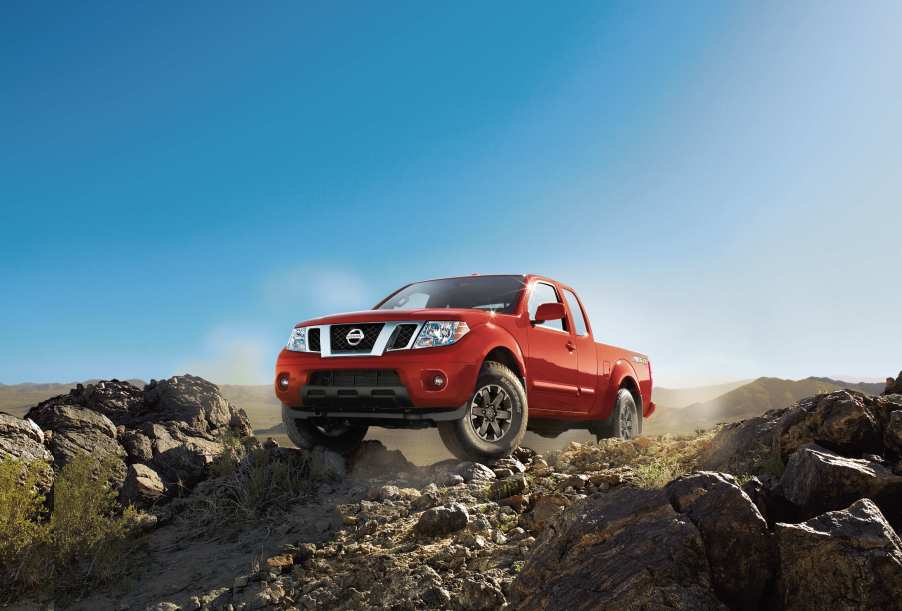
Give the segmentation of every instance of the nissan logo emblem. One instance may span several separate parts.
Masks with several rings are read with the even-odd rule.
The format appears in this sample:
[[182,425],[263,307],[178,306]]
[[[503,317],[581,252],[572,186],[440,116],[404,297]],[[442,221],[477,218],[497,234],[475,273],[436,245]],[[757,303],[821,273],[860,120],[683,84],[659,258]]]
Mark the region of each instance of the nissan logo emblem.
[[350,346],[357,346],[364,338],[364,333],[360,328],[355,328],[350,330],[347,334],[345,339]]

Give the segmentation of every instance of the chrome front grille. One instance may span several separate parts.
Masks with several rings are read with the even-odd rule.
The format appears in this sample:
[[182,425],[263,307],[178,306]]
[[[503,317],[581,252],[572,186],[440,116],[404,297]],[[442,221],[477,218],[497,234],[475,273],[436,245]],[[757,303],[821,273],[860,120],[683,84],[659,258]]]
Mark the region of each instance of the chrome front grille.
[[385,323],[369,323],[367,324],[343,324],[331,325],[330,332],[331,349],[333,353],[346,352],[362,352],[367,353],[371,352]]
[[423,321],[392,321],[388,322],[346,323],[312,326],[308,328],[308,349],[312,352],[318,352],[325,357],[381,356],[386,352],[411,348],[413,343],[423,324]]

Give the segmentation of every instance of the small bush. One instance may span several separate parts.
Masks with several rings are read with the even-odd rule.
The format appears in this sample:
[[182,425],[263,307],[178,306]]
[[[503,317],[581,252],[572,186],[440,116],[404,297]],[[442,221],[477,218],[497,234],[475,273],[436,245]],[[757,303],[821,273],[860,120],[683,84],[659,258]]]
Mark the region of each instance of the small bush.
[[136,549],[131,537],[136,527],[136,512],[131,508],[121,511],[109,482],[112,466],[108,463],[98,463],[92,457],[85,455],[77,458],[63,468],[58,475],[53,489],[52,508],[48,516],[45,507],[45,500],[36,484],[49,466],[38,461],[28,465],[8,459],[0,462],[0,574],[10,586],[2,589],[2,598],[9,600],[40,587],[41,591],[63,596],[80,594],[100,584],[120,579],[130,568]]
[[[39,482],[45,478],[50,466],[42,461],[35,461],[29,464],[7,459],[0,462],[0,580],[7,584],[14,584],[29,577],[32,573],[31,566],[37,561],[34,551],[46,542],[50,531],[42,519],[45,512],[44,504],[45,500],[39,489]],[[5,590],[0,590],[0,599],[7,597]]]

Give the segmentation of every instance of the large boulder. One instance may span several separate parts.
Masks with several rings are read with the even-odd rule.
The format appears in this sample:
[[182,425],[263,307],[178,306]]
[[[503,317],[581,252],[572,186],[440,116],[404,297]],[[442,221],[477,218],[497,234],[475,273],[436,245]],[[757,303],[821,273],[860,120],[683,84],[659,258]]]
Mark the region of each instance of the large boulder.
[[40,427],[32,420],[19,418],[5,413],[0,412],[0,459],[9,458],[29,462],[37,460],[53,461],[52,457],[45,444],[44,434]]
[[165,491],[165,485],[155,470],[145,465],[139,463],[130,465],[127,476],[120,492],[119,498],[123,505],[133,505],[141,507],[148,507],[157,502],[163,495]]
[[780,562],[779,589],[784,609],[823,611],[827,609],[902,609],[902,544],[876,505],[869,500],[863,498],[844,510],[826,513],[800,524],[778,524],[776,530]]
[[609,493],[592,497],[566,511],[561,517],[548,525],[511,588],[511,607],[518,609],[624,609],[647,608],[693,609],[725,609],[714,593],[703,543],[698,530],[689,519],[675,512],[663,490],[649,490],[623,487]]
[[871,498],[891,519],[895,528],[902,528],[902,476],[896,475],[882,464],[876,461],[843,457],[815,444],[806,444],[791,455],[781,481],[781,486],[784,497],[798,507],[802,518],[809,518],[828,511],[839,510],[862,498]]
[[841,390],[804,399],[785,412],[777,424],[774,436],[774,446],[783,460],[787,460],[792,453],[805,444],[813,442],[833,451],[850,456],[859,456],[866,453],[883,454],[883,424],[888,420],[891,402],[882,397],[871,397],[855,391]]
[[773,438],[778,423],[787,409],[771,410],[760,416],[733,423],[722,425],[707,448],[699,455],[700,466],[707,470],[725,472],[736,474],[760,474],[772,469],[774,459]]
[[224,448],[223,443],[203,437],[187,435],[179,422],[166,422],[162,424],[146,422],[139,433],[150,442],[153,457],[150,463],[164,478],[169,487],[190,488],[207,476],[208,467]]
[[140,417],[142,422],[158,422],[175,421],[181,423],[184,431],[188,435],[218,439],[228,434],[242,438],[253,434],[245,412],[232,406],[220,392],[215,384],[196,376],[184,375],[158,381],[153,381],[145,387],[143,395],[144,403]]
[[762,607],[769,586],[774,575],[774,564],[771,539],[766,521],[754,503],[738,485],[732,475],[710,472],[697,472],[673,480],[665,488],[669,500],[677,511],[688,516],[702,534],[714,588],[720,599],[735,609],[756,609]]
[[55,468],[60,469],[80,455],[88,455],[100,461],[109,462],[111,469],[111,484],[118,489],[126,477],[125,451],[117,440],[117,429],[107,416],[84,407],[61,404],[49,399],[28,411],[28,417],[35,421],[45,431],[52,431],[50,446]]

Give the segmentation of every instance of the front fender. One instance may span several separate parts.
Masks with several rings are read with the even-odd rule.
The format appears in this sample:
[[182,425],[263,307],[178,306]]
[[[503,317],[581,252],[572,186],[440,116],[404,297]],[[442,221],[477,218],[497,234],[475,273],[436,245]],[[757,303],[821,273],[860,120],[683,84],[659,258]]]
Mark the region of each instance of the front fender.
[[480,346],[479,363],[483,362],[492,351],[501,348],[506,349],[512,356],[521,375],[526,379],[526,370],[525,359],[521,346],[515,337],[506,329],[499,325],[489,322],[473,328],[469,334],[476,344]]

